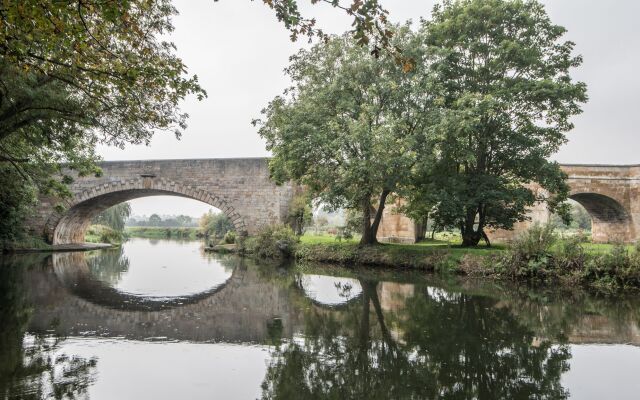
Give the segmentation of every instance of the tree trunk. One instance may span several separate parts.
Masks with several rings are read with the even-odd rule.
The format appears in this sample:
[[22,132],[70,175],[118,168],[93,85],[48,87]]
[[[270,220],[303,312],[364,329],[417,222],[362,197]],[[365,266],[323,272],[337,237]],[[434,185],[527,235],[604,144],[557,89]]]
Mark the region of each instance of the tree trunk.
[[371,218],[371,203],[370,196],[365,198],[362,202],[363,219],[362,223],[363,223],[362,237],[359,245],[368,245],[377,244],[377,233],[381,220],[387,197],[390,191],[384,189],[380,196],[378,206],[372,223]]
[[462,245],[464,247],[473,247],[477,246],[481,239],[481,235],[477,232],[472,229],[468,232],[466,232],[462,234],[462,240],[463,238]]
[[487,247],[491,247],[491,243],[489,238],[483,228],[481,231],[481,235],[485,242],[487,246]]
[[473,215],[473,218],[467,218],[465,222],[461,225],[462,247],[476,247],[482,238],[481,232],[474,230],[475,220],[475,215]]

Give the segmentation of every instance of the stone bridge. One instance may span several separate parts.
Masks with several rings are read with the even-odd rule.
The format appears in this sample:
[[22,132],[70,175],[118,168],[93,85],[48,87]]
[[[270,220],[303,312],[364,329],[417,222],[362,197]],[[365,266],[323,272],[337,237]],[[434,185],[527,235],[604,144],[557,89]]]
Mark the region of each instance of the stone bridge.
[[261,226],[284,221],[288,213],[289,204],[294,194],[294,188],[290,183],[278,187],[270,178],[266,158],[231,158],[223,159],[116,161],[99,163],[102,170],[102,176],[75,177],[70,187],[73,196],[63,201],[65,211],[57,212],[54,207],[60,200],[48,198],[41,199],[38,214],[28,223],[31,233],[38,235],[43,235],[48,242],[54,244],[80,243],[84,241],[84,234],[92,218],[108,208],[122,202],[137,198],[158,195],[171,195],[189,198],[201,201],[219,209],[230,218],[238,232],[255,233]]
[[[617,166],[613,165],[579,165],[568,164],[560,166],[568,176],[568,182],[570,189],[570,198],[581,204],[590,214],[592,221],[592,240],[596,243],[621,242],[636,242],[640,237],[640,165]],[[420,238],[420,227],[408,218],[393,212],[392,206],[384,215],[379,234],[380,240],[411,242]],[[496,241],[507,241],[536,222],[546,223],[550,216],[545,204],[541,202],[529,211],[530,220],[517,224],[512,231],[501,230],[489,232],[490,237]],[[541,190],[537,185],[532,185],[534,190]]]

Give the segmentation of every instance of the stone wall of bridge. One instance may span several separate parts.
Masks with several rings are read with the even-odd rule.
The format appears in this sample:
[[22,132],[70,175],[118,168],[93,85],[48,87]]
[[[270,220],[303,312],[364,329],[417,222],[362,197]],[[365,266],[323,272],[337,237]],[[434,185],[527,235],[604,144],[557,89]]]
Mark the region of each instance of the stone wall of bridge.
[[[28,223],[31,233],[44,236],[50,243],[57,244],[78,243],[83,242],[84,234],[92,218],[108,208],[122,202],[146,196],[171,195],[189,198],[201,201],[219,209],[230,218],[238,231],[253,234],[263,225],[281,222],[287,217],[289,205],[296,189],[290,184],[278,186],[270,178],[266,158],[232,159],[158,160],[104,162],[100,164],[102,176],[76,177],[70,187],[74,197],[67,199],[42,198],[38,213]],[[55,204],[64,204],[65,210],[60,212],[55,210]]]

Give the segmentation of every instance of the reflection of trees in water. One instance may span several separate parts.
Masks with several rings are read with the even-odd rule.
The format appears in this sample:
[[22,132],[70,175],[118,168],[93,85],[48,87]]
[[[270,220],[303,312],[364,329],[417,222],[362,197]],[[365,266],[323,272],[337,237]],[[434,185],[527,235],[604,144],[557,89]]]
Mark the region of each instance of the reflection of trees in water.
[[219,253],[204,251],[203,246],[199,249],[202,257],[206,259],[210,263],[217,263],[223,267],[225,272],[232,273],[235,269],[237,267],[244,264],[245,259],[235,254],[229,254]]
[[603,340],[607,343],[632,343],[640,346],[640,300],[636,295],[613,296],[602,296],[576,289],[565,291],[537,289],[533,290],[528,288],[511,288],[504,293],[503,305],[511,310],[524,323],[535,331],[538,336],[548,338],[565,338],[573,342],[592,342],[596,343]]
[[[552,345],[551,341],[537,339],[533,331],[521,323],[508,309],[496,307],[497,300],[466,295],[442,296],[423,290],[407,300],[405,306],[394,315],[383,310],[378,295],[377,282],[362,280],[363,296],[343,312],[329,312],[309,307],[305,313],[304,331],[301,337],[276,347],[263,384],[263,398],[385,398],[476,398],[483,399],[506,398],[514,399],[545,398],[561,399],[568,397],[560,382],[560,375],[568,369],[569,351],[566,345]],[[392,322],[395,335],[389,329]]]
[[87,264],[92,277],[100,281],[115,285],[122,279],[122,275],[128,271],[130,265],[129,260],[124,254],[122,247],[101,250],[93,255],[86,258]]
[[34,265],[39,266],[44,260],[27,257],[19,257],[16,262],[0,257],[0,398],[13,398],[30,399],[53,398],[57,399],[72,398],[84,394],[94,378],[96,359],[86,360],[79,357],[69,357],[59,352],[59,339],[37,335],[25,335],[32,311],[31,305],[27,302],[28,288],[25,282],[25,276]]

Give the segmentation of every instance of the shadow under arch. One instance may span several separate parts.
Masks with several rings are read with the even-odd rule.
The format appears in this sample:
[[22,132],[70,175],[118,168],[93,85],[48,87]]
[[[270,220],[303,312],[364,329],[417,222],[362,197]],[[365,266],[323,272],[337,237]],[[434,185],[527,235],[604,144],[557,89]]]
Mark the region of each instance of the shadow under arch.
[[[337,277],[329,275],[301,274],[295,278],[294,288],[315,306],[325,309],[334,310],[340,310],[348,308],[352,304],[358,302],[362,297],[363,293],[363,289],[358,279],[346,277]],[[335,281],[334,284],[344,284],[340,281],[348,280],[352,284],[356,284],[358,288],[358,293],[341,302],[336,302],[324,301],[312,292],[309,282],[304,280],[311,277],[320,277]],[[336,290],[340,289],[336,286],[335,286]]]
[[237,232],[246,232],[246,225],[244,220],[231,205],[224,200],[204,190],[162,178],[141,177],[129,180],[115,180],[109,183],[91,187],[77,194],[66,203],[67,209],[62,212],[54,212],[48,219],[45,225],[44,234],[48,241],[53,244],[67,244],[84,242],[84,235],[93,218],[105,210],[117,204],[138,198],[144,197],[165,195],[182,197],[201,201],[219,209],[231,220]]
[[592,220],[592,238],[594,242],[602,243],[611,242],[628,242],[634,238],[634,229],[631,215],[619,201],[609,196],[593,192],[574,192],[568,197],[577,202],[584,207],[589,214]]
[[168,310],[198,303],[219,293],[233,281],[242,279],[243,268],[238,266],[234,267],[231,276],[224,282],[207,290],[187,296],[178,296],[163,298],[144,297],[122,292],[98,280],[92,278],[85,253],[79,252],[53,254],[52,259],[54,273],[59,282],[74,295],[95,305],[122,311],[143,311],[147,312]]
[[568,197],[582,205],[588,212],[592,218],[605,222],[625,222],[630,218],[627,212],[621,204],[613,198],[597,193],[575,193]]

